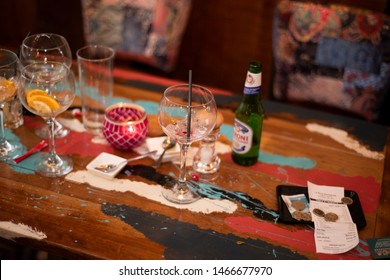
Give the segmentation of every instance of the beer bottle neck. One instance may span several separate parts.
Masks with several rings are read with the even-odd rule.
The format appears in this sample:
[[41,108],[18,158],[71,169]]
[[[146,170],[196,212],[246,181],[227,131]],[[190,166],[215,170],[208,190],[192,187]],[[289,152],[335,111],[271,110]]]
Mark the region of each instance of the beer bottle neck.
[[248,71],[246,79],[243,93],[246,95],[259,95],[261,92],[261,72],[259,73],[253,73],[249,71]]

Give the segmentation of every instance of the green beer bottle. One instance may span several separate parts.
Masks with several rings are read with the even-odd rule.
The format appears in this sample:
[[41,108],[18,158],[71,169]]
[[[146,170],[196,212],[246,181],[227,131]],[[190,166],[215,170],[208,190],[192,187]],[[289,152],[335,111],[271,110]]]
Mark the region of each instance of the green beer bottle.
[[264,114],[264,110],[260,100],[261,86],[262,64],[257,61],[252,61],[249,65],[244,88],[242,100],[235,113],[234,128],[232,147],[232,158],[235,163],[246,166],[252,165],[256,163],[258,159],[263,121]]

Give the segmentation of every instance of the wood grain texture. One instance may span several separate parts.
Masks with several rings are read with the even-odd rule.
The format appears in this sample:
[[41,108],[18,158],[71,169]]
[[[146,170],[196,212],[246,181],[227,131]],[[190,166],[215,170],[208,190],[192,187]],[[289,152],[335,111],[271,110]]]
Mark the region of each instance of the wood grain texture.
[[[278,155],[286,158],[303,157],[315,161],[315,167],[307,169],[261,162],[252,167],[242,167],[233,163],[229,154],[221,155],[222,162],[219,177],[213,182],[215,194],[228,194],[238,209],[233,213],[222,212],[208,214],[175,208],[130,192],[108,191],[83,183],[79,184],[60,178],[47,178],[14,170],[15,166],[0,163],[0,220],[21,223],[46,234],[47,238],[38,241],[28,238],[16,238],[15,242],[45,250],[65,258],[86,259],[272,259],[322,259],[333,258],[360,259],[371,258],[364,244],[359,244],[360,248],[366,255],[357,253],[337,255],[316,254],[312,228],[306,225],[291,225],[274,222],[273,218],[277,211],[276,186],[280,184],[305,185],[307,181],[332,185],[339,185],[356,191],[359,195],[368,225],[358,233],[361,239],[390,236],[389,220],[389,141],[378,150],[387,154],[385,160],[374,160],[362,156],[324,135],[311,132],[305,127],[308,122],[315,122],[331,126],[334,119],[325,120],[306,119],[301,115],[274,110],[278,106],[270,103],[275,108],[269,111],[265,120],[261,149],[267,155]],[[163,164],[157,170],[151,169],[152,159],[144,159],[126,167],[132,172],[130,176],[123,172],[116,178],[147,183],[152,187],[159,179],[178,175],[178,167],[172,163]],[[115,84],[115,95],[137,100],[159,101],[161,93],[142,88]],[[25,125],[13,131],[28,148],[39,142],[32,126]],[[66,152],[72,156],[76,170],[83,170],[94,157],[76,151],[74,147]],[[233,125],[233,110],[220,107],[224,120],[224,125]],[[115,154],[125,157],[132,157],[135,152],[114,150]],[[58,141],[58,150],[67,145],[71,147],[71,138]],[[93,144],[80,142],[88,151],[98,149]],[[82,147],[77,147],[77,151],[83,151]],[[225,135],[224,141],[229,142]],[[360,123],[369,126],[373,124]]]

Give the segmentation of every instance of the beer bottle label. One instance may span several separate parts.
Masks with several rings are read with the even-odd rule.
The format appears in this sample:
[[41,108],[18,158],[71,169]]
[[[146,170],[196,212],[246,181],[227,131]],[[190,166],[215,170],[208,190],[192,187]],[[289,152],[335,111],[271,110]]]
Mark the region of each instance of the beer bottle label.
[[248,72],[246,79],[243,93],[246,94],[259,94],[261,89],[261,73],[256,73],[258,74]]
[[244,154],[248,152],[251,148],[252,147],[252,143],[253,131],[251,127],[235,118],[234,125],[234,130],[232,147],[233,151],[237,153],[238,154]]

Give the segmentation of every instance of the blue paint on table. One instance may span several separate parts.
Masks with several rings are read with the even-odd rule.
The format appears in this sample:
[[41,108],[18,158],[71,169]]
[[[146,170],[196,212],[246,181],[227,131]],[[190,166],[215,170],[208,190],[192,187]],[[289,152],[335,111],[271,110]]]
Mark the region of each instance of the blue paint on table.
[[[257,161],[269,164],[274,164],[282,166],[290,166],[295,168],[308,169],[314,168],[316,166],[316,162],[310,158],[302,157],[293,157],[280,155],[276,154],[272,154],[262,151],[261,150]],[[234,129],[232,125],[222,124],[220,130],[220,134],[226,136],[232,142],[233,133]]]
[[[225,190],[209,182],[201,182],[189,181],[194,191],[198,193],[202,197],[221,200],[224,199],[240,203],[242,207],[251,211],[255,217],[261,218],[261,219],[273,222],[277,222],[279,215],[278,211],[266,207],[263,202],[242,192]],[[153,167],[142,165],[128,165],[121,171],[128,176],[139,176],[154,182],[166,188],[170,188],[174,186],[176,182],[176,178],[166,175],[158,173]]]
[[150,240],[165,246],[164,258],[169,259],[190,259],[207,260],[218,259],[222,260],[235,259],[247,259],[268,260],[276,259],[280,260],[301,259],[306,259],[305,257],[289,249],[268,243],[259,239],[243,238],[233,234],[224,234],[208,229],[201,229],[195,225],[172,219],[167,216],[143,211],[134,207],[120,204],[103,203],[101,207],[102,212],[106,215],[120,219],[145,235]]

